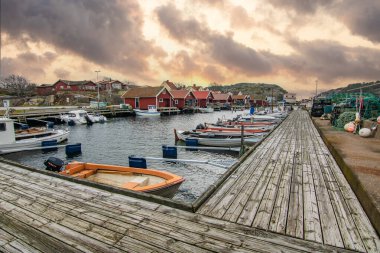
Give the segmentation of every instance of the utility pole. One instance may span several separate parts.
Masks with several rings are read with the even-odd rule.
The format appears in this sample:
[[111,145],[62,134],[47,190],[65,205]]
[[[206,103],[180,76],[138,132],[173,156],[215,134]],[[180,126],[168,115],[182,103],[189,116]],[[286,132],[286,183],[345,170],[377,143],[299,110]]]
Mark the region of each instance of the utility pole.
[[98,77],[98,73],[101,71],[97,70],[95,71],[97,74],[97,94],[98,92],[97,97],[97,108],[99,112],[99,107],[100,97],[99,88]]
[[318,78],[315,82],[316,84],[316,92],[315,97],[317,97],[318,93],[317,94],[318,84]]
[[273,86],[271,89],[271,94],[272,92],[271,97],[272,95],[271,100],[271,111],[273,114],[273,101],[274,97],[273,96]]

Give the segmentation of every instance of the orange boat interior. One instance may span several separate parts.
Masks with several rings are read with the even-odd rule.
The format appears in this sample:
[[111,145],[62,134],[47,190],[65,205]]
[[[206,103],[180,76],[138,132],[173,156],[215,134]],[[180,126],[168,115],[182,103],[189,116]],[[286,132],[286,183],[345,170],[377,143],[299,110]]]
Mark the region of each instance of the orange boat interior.
[[108,184],[118,187],[131,190],[143,192],[147,192],[162,188],[165,188],[175,184],[183,182],[185,178],[168,172],[155,170],[120,166],[90,163],[74,162],[68,164],[60,174],[68,175],[80,178],[85,178],[91,181]]

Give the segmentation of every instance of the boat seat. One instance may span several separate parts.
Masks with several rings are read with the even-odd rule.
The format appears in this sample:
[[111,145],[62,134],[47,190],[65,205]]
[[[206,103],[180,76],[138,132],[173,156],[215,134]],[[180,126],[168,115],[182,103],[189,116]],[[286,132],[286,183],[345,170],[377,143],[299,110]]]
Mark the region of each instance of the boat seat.
[[148,185],[149,178],[147,177],[137,177],[132,180],[122,185],[122,188],[131,189],[133,189],[137,187],[140,187]]
[[83,170],[77,173],[71,175],[74,177],[85,178],[86,178],[91,175],[92,175],[97,171],[95,170]]

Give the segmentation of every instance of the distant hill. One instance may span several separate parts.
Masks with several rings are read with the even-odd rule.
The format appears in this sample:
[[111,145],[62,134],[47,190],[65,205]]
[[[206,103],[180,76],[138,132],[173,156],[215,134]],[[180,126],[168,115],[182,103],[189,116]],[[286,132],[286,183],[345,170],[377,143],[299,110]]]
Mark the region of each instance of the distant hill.
[[375,81],[371,82],[366,82],[349,84],[345,87],[343,87],[326,91],[320,94],[320,95],[325,96],[332,94],[343,93],[359,93],[361,89],[363,93],[372,93],[377,96],[380,96],[380,81]]
[[268,97],[272,96],[272,88],[273,90],[273,94],[278,100],[282,100],[284,94],[288,93],[287,91],[278,85],[274,84],[256,83],[235,83],[237,84],[227,85],[213,85],[208,87],[210,90],[215,91],[220,91],[224,93],[230,92],[234,94],[237,94],[238,92],[242,92],[242,94],[247,95],[254,96],[255,99],[264,99]]

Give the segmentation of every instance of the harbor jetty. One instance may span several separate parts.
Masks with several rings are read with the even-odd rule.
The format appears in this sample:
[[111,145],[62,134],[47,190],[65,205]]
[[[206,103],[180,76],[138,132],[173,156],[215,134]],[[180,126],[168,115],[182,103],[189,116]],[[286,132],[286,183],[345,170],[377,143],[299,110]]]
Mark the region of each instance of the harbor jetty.
[[118,189],[78,179],[65,177],[0,159],[0,251],[27,252],[121,252],[318,252],[380,252],[380,240],[375,230],[332,155],[319,134],[306,111],[298,110],[291,113],[261,144],[250,150],[230,172],[223,182],[210,188],[206,195],[194,204],[185,204],[155,196]]

